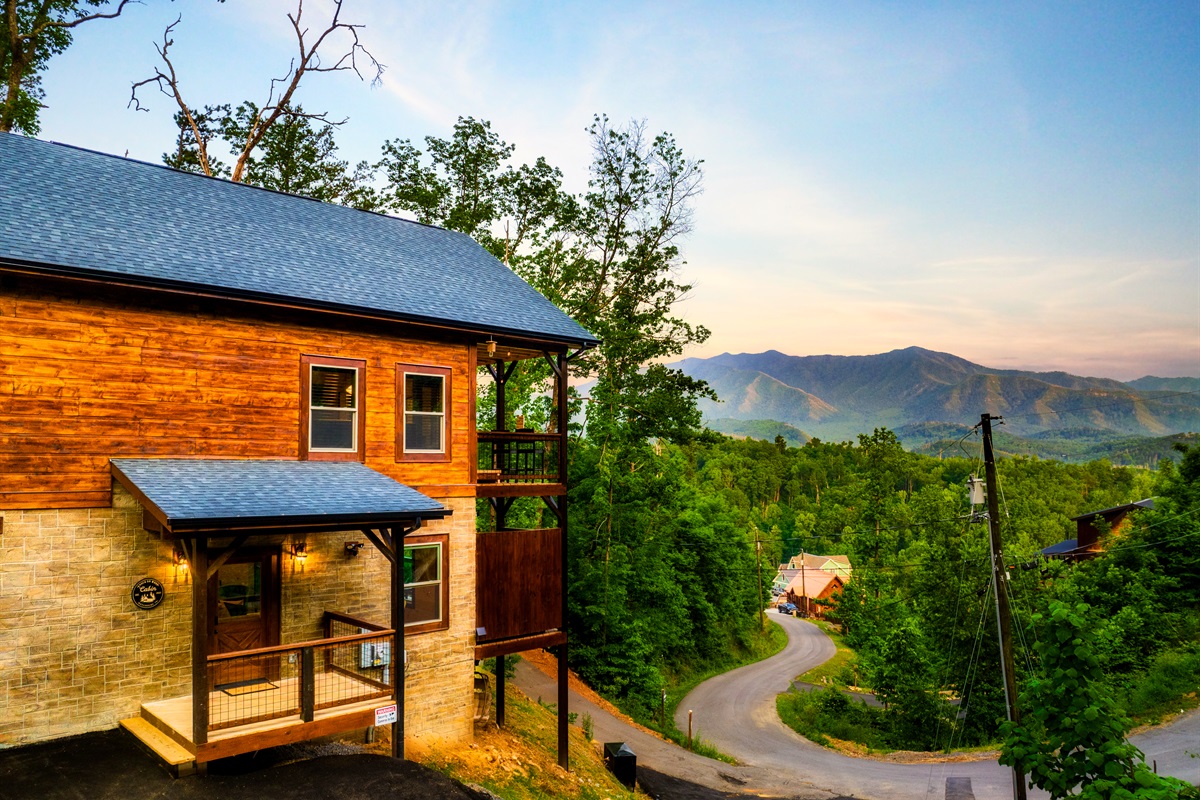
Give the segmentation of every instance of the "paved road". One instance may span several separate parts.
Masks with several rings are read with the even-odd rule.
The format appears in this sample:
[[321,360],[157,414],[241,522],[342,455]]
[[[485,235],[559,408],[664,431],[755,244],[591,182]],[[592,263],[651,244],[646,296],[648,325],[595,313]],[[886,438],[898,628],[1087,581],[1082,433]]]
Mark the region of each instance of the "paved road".
[[[701,757],[626,724],[573,692],[570,696],[570,710],[592,716],[596,741],[626,741],[638,756],[638,765],[729,793],[812,800],[849,796],[882,800],[893,798],[1007,800],[1011,797],[1011,771],[993,761],[964,762],[909,765],[848,757],[813,744],[782,724],[775,711],[775,695],[788,689],[791,679],[834,655],[833,644],[815,625],[783,615],[771,615],[788,632],[789,645],[778,655],[709,680],[690,693],[679,706],[675,723],[686,731],[688,709],[692,709],[698,734],[741,762],[737,767]],[[1160,773],[1174,775],[1194,783],[1200,782],[1200,759],[1189,756],[1200,749],[1200,710],[1191,712],[1172,725],[1134,738],[1134,742],[1147,754],[1147,762],[1157,758]],[[524,662],[519,662],[515,683],[529,696],[553,703],[557,696],[555,680]],[[1032,789],[1030,798],[1047,796]]]
[[[701,735],[725,752],[783,782],[804,778],[814,787],[834,793],[866,798],[941,798],[961,792],[968,784],[976,800],[1007,800],[1012,794],[1011,771],[993,761],[959,762],[911,765],[847,757],[816,745],[794,733],[779,720],[775,710],[775,695],[787,689],[792,678],[830,658],[835,651],[833,644],[815,625],[780,614],[771,618],[785,627],[790,642],[783,652],[770,659],[721,675],[697,687],[679,706],[675,724],[686,730],[688,709],[692,710]],[[1186,751],[1200,751],[1200,712],[1193,712],[1170,727],[1135,737],[1134,741],[1147,755],[1147,761],[1157,759],[1160,773],[1175,775],[1194,783],[1200,780],[1200,759],[1192,758]],[[1034,789],[1030,797],[1046,796]]]

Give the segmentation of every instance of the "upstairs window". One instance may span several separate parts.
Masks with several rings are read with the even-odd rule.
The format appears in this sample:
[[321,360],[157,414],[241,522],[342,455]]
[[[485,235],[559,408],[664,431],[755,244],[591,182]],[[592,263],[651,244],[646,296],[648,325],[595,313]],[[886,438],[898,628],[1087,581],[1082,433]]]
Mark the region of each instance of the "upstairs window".
[[398,417],[397,426],[397,460],[445,461],[450,457],[449,446],[450,424],[448,411],[450,394],[450,369],[444,368],[409,365],[397,365],[397,378]]
[[364,443],[363,382],[365,362],[360,360],[319,356],[303,356],[302,362],[301,457],[311,460],[363,460]]

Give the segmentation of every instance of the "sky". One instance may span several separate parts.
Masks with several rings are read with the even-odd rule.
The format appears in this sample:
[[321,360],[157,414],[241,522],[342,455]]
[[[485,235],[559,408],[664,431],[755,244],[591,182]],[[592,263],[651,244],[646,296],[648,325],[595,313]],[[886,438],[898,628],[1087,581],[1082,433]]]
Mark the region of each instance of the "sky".
[[[1095,377],[1200,376],[1200,1],[887,3],[747,2],[420,2],[345,0],[341,19],[363,25],[359,39],[387,67],[377,87],[346,73],[308,75],[297,96],[304,107],[349,120],[336,133],[342,158],[376,160],[385,139],[447,137],[459,115],[489,120],[523,163],[544,156],[564,171],[568,190],[585,189],[591,148],[585,130],[596,113],[670,132],[688,156],[703,159],[705,177],[679,278],[695,287],[677,311],[713,334],[684,356],[777,350],[794,355],[866,355],[917,345],[995,368],[1057,370]],[[50,62],[40,137],[157,163],[172,144],[173,100],[150,91],[140,95],[149,112],[127,109],[131,83],[153,75],[164,28],[179,16],[171,51],[186,101],[194,105],[266,99],[270,78],[284,74],[296,44],[287,16],[295,0],[147,0],[116,19],[80,26],[73,47]],[[330,1],[307,0],[303,14],[315,31],[330,17]]]

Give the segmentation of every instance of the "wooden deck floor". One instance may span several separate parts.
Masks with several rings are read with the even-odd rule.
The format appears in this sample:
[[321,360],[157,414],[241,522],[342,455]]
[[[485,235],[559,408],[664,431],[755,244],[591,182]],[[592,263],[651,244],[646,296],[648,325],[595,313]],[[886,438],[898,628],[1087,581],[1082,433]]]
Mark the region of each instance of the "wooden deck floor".
[[[303,722],[299,715],[299,682],[293,678],[272,680],[275,687],[243,694],[231,694],[221,689],[209,694],[210,724],[231,726],[209,731],[207,744],[197,746],[192,740],[192,696],[188,695],[142,704],[142,716],[197,756],[197,761],[202,762],[276,745],[300,741],[364,727],[374,724],[374,709],[393,703],[394,695],[390,693],[370,698],[369,693],[382,691],[371,685],[340,673],[322,673],[315,676],[315,695],[319,707],[323,699],[347,698],[348,702],[315,711],[313,722]],[[257,719],[250,723],[232,725],[238,719]],[[267,714],[280,714],[274,718],[262,719]]]

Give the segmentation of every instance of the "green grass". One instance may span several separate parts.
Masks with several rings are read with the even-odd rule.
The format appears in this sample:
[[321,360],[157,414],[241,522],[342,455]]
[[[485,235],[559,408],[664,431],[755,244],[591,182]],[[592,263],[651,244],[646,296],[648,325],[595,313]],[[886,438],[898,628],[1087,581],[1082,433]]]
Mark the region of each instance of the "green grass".
[[[686,748],[688,744],[686,731],[681,731],[674,725],[674,716],[682,699],[701,683],[711,678],[742,666],[760,661],[781,652],[787,644],[787,634],[780,625],[771,622],[765,631],[751,638],[749,646],[733,652],[728,660],[715,667],[699,671],[683,670],[666,675],[667,681],[666,718],[664,723],[657,712],[651,717],[636,713],[630,714],[637,722],[660,733],[666,738]],[[691,750],[701,755],[732,764],[737,763],[735,759],[723,753],[700,737],[699,732],[694,731]],[[621,709],[627,713],[635,710]]]
[[814,621],[833,642],[837,648],[835,656],[828,661],[808,671],[797,678],[797,680],[818,685],[833,685],[849,687],[856,684],[857,655],[845,644],[844,637],[833,625],[824,621]]
[[798,733],[816,743],[828,747],[832,746],[831,738],[854,742],[865,746],[869,752],[891,752],[881,728],[883,724],[882,712],[846,697],[840,690],[831,688],[812,692],[790,691],[777,696],[777,711],[782,721]]
[[1199,645],[1193,645],[1193,651],[1166,651],[1158,655],[1143,672],[1138,675],[1124,689],[1117,691],[1118,701],[1136,724],[1157,724],[1174,713],[1200,705],[1197,689],[1200,685],[1200,652]]

